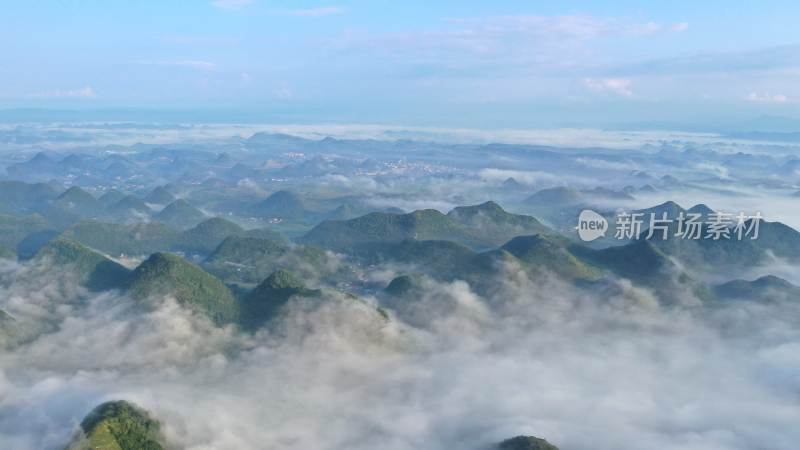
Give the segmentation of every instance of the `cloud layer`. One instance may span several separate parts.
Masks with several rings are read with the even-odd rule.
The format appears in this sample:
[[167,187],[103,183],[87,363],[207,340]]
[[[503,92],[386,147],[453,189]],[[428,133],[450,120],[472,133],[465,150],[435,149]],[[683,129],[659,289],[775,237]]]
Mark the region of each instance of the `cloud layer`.
[[[423,295],[393,305],[391,322],[378,321],[370,304],[337,298],[295,304],[272,331],[247,336],[231,328],[220,329],[184,311],[169,299],[153,299],[155,308],[142,312],[131,311],[125,296],[69,291],[69,283],[53,281],[44,285],[29,273],[33,267],[6,267],[1,304],[25,324],[40,321],[42,315],[26,311],[28,302],[38,305],[58,327],[15,350],[0,354],[0,440],[5,447],[21,449],[60,448],[84,413],[103,400],[122,398],[141,404],[164,422],[169,440],[186,449],[301,448],[328,449],[476,449],[516,434],[535,434],[568,449],[792,449],[800,437],[796,426],[800,413],[792,393],[798,390],[796,348],[799,336],[791,321],[800,311],[797,304],[764,305],[745,303],[709,310],[686,307],[666,309],[658,305],[653,293],[620,280],[612,289],[588,292],[548,277],[532,280],[514,267],[506,267],[496,293],[484,299],[462,282],[444,283],[423,280]],[[33,287],[50,294],[33,298]]]

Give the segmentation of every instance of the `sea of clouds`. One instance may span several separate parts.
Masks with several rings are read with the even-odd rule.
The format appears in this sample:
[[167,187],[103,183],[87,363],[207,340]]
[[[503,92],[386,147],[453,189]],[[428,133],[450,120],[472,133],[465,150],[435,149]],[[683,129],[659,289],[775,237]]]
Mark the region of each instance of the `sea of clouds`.
[[800,328],[800,305],[790,300],[767,304],[747,301],[714,306],[660,306],[654,293],[621,280],[611,289],[590,292],[546,275],[533,280],[513,266],[506,267],[493,294],[480,297],[464,282],[443,283],[425,279],[419,296],[391,303],[388,321],[376,312],[377,297],[356,301],[335,295],[293,303],[280,321],[254,335],[230,327],[220,328],[188,312],[168,297],[152,300],[148,308],[140,308],[120,292],[89,294],[56,268],[7,263],[0,270],[0,307],[14,316],[27,341],[0,351],[0,448],[55,449],[64,447],[87,412],[105,400],[125,399],[143,406],[162,422],[167,440],[178,449],[481,449],[518,434],[537,435],[567,450],[672,449],[794,449],[800,440]]

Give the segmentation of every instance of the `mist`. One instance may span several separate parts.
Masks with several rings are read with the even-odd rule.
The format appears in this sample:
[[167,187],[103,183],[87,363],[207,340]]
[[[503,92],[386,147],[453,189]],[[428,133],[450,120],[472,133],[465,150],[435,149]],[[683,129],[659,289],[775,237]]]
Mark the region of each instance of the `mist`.
[[182,308],[171,298],[151,298],[143,310],[117,291],[101,294],[64,290],[57,277],[39,278],[28,275],[38,267],[15,265],[4,269],[0,306],[23,324],[50,322],[27,341],[0,354],[0,441],[6,449],[62,449],[90,408],[105,400],[125,399],[143,406],[164,424],[166,440],[176,448],[199,449],[275,448],[350,449],[480,449],[519,433],[543,436],[565,449],[753,449],[769,442],[770,448],[791,449],[800,438],[796,425],[800,418],[796,320],[800,317],[800,306],[793,302],[765,305],[754,302],[734,302],[714,308],[660,306],[654,293],[618,279],[607,289],[589,292],[547,275],[534,279],[510,265],[498,276],[498,290],[482,298],[463,282],[443,283],[424,278],[422,294],[403,302],[391,302],[388,321],[374,311],[381,298],[367,297],[360,301],[326,294],[322,299],[294,301],[277,322],[253,335],[230,326],[220,328]]

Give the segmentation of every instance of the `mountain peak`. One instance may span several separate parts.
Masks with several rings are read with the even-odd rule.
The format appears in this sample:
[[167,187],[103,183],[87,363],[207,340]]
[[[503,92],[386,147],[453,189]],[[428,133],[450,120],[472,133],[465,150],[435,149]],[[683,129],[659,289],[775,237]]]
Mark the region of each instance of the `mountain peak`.
[[174,295],[180,304],[188,307],[207,316],[218,324],[227,323],[235,320],[238,316],[238,305],[229,289],[217,278],[191,263],[176,255],[168,253],[154,253],[134,270],[129,283],[129,290],[134,297],[142,298],[153,296]]
[[242,322],[244,326],[252,329],[257,328],[269,320],[294,296],[317,296],[321,291],[308,289],[302,281],[295,274],[283,269],[278,269],[269,276],[248,295],[243,304]]
[[574,188],[565,186],[561,186],[557,187],[547,188],[538,191],[533,194],[524,201],[525,203],[538,205],[559,204],[574,204],[582,201],[583,197],[580,191]]
[[455,215],[468,214],[472,215],[480,212],[492,214],[502,214],[507,212],[499,205],[495,202],[490,200],[483,203],[477,205],[467,206],[460,206],[455,208],[448,213],[448,215],[452,214]]
[[83,189],[77,186],[72,186],[66,190],[56,198],[59,200],[62,200],[74,202],[94,202],[96,199],[89,193]]
[[67,448],[75,450],[104,449],[135,450],[143,449],[152,450],[164,450],[160,423],[151,417],[149,413],[135,405],[125,401],[110,401],[102,404],[93,409],[80,424],[82,435],[76,436],[73,443]]
[[165,205],[169,204],[175,201],[175,197],[163,186],[158,186],[152,190],[144,200],[145,202],[154,204]]
[[66,266],[77,276],[80,283],[92,290],[102,290],[122,287],[129,273],[128,269],[97,252],[77,242],[64,238],[59,238],[44,245],[37,253],[35,258],[40,260],[47,259],[52,263],[60,267]]
[[692,207],[686,212],[694,214],[700,214],[705,217],[713,213],[714,212],[711,208],[704,204],[697,204]]
[[254,212],[260,216],[269,217],[292,218],[301,218],[307,213],[303,199],[296,193],[285,190],[280,190],[275,192],[265,199],[254,206]]
[[547,441],[543,439],[531,436],[518,436],[501,442],[498,446],[498,450],[558,450],[558,448]]

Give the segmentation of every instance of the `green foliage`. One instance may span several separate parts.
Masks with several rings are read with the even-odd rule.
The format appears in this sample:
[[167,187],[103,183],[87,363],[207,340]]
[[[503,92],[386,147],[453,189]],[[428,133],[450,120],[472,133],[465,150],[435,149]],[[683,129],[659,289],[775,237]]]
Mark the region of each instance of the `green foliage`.
[[77,186],[72,186],[54,200],[53,205],[66,211],[83,216],[97,216],[102,210],[102,205],[94,196]]
[[222,218],[216,217],[204,221],[192,228],[183,232],[178,242],[177,248],[188,253],[193,253],[208,254],[214,251],[227,237],[235,235],[241,235],[245,233],[244,229],[237,224]]
[[67,268],[76,274],[80,283],[92,290],[102,290],[122,287],[127,279],[129,272],[125,267],[78,243],[64,238],[60,238],[46,244],[36,255],[37,259],[47,260],[57,266]]
[[183,229],[194,226],[204,220],[206,216],[203,212],[191,205],[186,200],[180,199],[169,204],[154,217],[162,222],[178,229]]
[[114,189],[110,189],[97,200],[104,206],[108,207],[115,204],[124,199],[126,195],[119,191]]
[[163,205],[167,205],[175,201],[175,197],[168,191],[162,186],[158,186],[150,192],[147,196],[144,201],[148,203]]
[[316,226],[304,237],[302,241],[339,251],[353,253],[358,251],[359,247],[370,244],[379,243],[394,243],[410,240],[433,240],[437,239],[459,241],[467,241],[471,243],[475,243],[473,238],[446,216],[436,210],[422,210],[407,214],[371,213],[361,217],[345,221],[326,221]]
[[597,250],[575,245],[570,247],[570,252],[580,259],[592,265],[612,272],[622,277],[636,281],[646,283],[658,282],[664,276],[664,270],[674,266],[667,256],[650,242],[642,240],[626,245]]
[[417,241],[446,240],[456,242],[475,249],[490,249],[502,244],[516,235],[550,232],[547,228],[532,217],[508,213],[492,201],[480,205],[456,208],[447,215],[431,209],[416,211],[408,214],[372,213],[353,219],[342,221],[326,221],[318,225],[303,238],[304,241],[326,248],[348,253],[357,253],[363,246],[378,243],[394,243],[412,240]]
[[71,203],[81,205],[95,205],[97,201],[92,195],[79,187],[73,186],[68,189],[56,198],[56,203]]
[[141,298],[157,295],[173,294],[180,304],[205,315],[218,324],[230,323],[238,319],[239,307],[232,293],[220,280],[196,266],[175,255],[166,253],[155,253],[135,269],[130,278],[129,291],[135,298]]
[[119,213],[133,211],[144,214],[149,214],[151,211],[149,207],[140,199],[131,195],[123,197],[123,198],[109,207],[109,212],[114,213]]
[[412,275],[402,275],[395,278],[389,283],[385,289],[386,293],[392,296],[399,297],[405,296],[413,292],[419,288],[419,277]]
[[291,219],[302,219],[309,214],[301,197],[292,192],[282,190],[274,193],[266,199],[255,206],[253,212],[260,217],[282,218]]
[[495,202],[489,201],[479,205],[454,208],[447,216],[467,230],[478,239],[496,245],[500,245],[517,236],[536,234],[548,234],[552,232],[534,217],[509,213],[504,210]]
[[800,299],[800,287],[796,286],[781,278],[774,276],[764,276],[753,281],[739,280],[734,280],[714,287],[714,294],[723,299],[737,299],[757,301],[768,301],[780,299]]
[[501,442],[498,446],[498,450],[558,450],[558,447],[555,446],[543,439],[531,436],[518,436]]
[[318,290],[309,289],[294,273],[280,269],[274,272],[253,290],[243,302],[242,311],[242,324],[247,328],[254,329],[259,327],[274,317],[283,306],[294,296],[318,296],[322,293]]
[[0,199],[7,204],[23,207],[28,207],[38,202],[54,199],[59,193],[48,185],[43,183],[27,183],[20,181],[0,181]]
[[552,236],[536,235],[532,236],[520,236],[511,240],[501,247],[513,255],[528,267],[534,270],[546,270],[557,274],[567,279],[588,279],[597,277],[599,273],[596,269],[590,267],[581,261],[568,251],[568,244],[565,239]]
[[20,242],[27,236],[33,233],[47,230],[49,227],[44,218],[38,215],[22,216],[17,216],[0,214],[0,245],[9,249],[15,249]]
[[295,271],[304,276],[330,276],[328,253],[314,246],[292,245],[282,240],[263,239],[243,236],[230,236],[222,242],[203,264],[208,270],[226,281],[248,283],[258,283],[274,271],[282,267]]
[[148,254],[166,249],[170,249],[177,240],[179,234],[165,225],[157,222],[142,223],[129,225],[125,224],[106,223],[95,221],[84,221],[73,225],[63,233],[63,237],[70,239],[102,252],[113,256],[126,255],[139,255]]
[[160,423],[139,407],[125,401],[114,401],[101,404],[88,414],[80,425],[86,439],[78,438],[69,446],[69,450],[164,450]]

